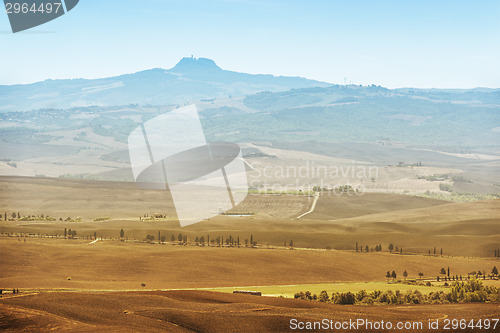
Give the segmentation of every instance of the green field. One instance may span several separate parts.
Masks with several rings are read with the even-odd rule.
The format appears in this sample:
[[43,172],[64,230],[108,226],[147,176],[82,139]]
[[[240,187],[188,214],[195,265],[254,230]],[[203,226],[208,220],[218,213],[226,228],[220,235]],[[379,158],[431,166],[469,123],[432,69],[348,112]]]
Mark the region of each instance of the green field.
[[357,282],[355,283],[342,283],[320,284],[308,284],[286,285],[262,286],[214,288],[203,288],[199,290],[207,290],[220,292],[231,293],[235,290],[260,291],[265,296],[280,296],[293,298],[295,293],[309,291],[313,294],[320,294],[321,291],[325,290],[330,294],[334,292],[349,292],[356,293],[362,290],[369,292],[378,290],[382,291],[397,290],[404,292],[410,290],[418,290],[424,294],[427,294],[431,292],[451,290],[449,287],[444,287],[443,284],[428,286],[422,286],[406,284],[401,284],[382,282]]

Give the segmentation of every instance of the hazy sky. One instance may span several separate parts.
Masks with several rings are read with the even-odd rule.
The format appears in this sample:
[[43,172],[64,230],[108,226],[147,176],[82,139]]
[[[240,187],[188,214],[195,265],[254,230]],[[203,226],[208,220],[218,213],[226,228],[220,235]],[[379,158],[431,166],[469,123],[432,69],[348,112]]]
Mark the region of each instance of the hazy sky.
[[441,88],[500,87],[500,0],[402,0],[284,1],[272,0],[80,0],[79,5],[61,18],[24,32],[12,34],[5,11],[0,11],[0,45],[1,51],[0,84],[27,83],[52,78],[95,78],[123,74],[156,67],[171,68],[184,56],[190,56],[211,58],[224,69],[244,72],[305,77],[335,83],[343,83],[345,78],[355,84],[379,84],[390,88],[401,87],[434,87]]

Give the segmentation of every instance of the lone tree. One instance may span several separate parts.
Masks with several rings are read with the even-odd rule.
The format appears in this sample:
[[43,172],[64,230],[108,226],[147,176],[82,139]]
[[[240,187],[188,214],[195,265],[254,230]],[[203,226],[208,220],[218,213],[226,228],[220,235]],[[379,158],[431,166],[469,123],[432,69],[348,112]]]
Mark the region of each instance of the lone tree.
[[491,271],[493,275],[498,275],[498,270],[495,265],[492,269],[492,271]]
[[389,244],[389,248],[390,252],[392,252],[394,248],[394,246],[391,242],[391,244]]
[[424,274],[420,272],[419,274],[418,272],[418,274],[421,280]]
[[290,240],[289,245],[292,249],[293,247],[293,240]]
[[445,268],[441,268],[440,274],[441,274],[445,275],[446,273],[446,272]]
[[405,270],[403,274],[404,279],[406,280],[406,279],[408,275],[407,271]]
[[147,285],[145,283],[141,283],[142,290],[144,290],[144,287]]
[[450,269],[448,266],[447,271],[447,276],[450,277]]
[[123,227],[120,231],[120,238],[124,238],[124,232]]

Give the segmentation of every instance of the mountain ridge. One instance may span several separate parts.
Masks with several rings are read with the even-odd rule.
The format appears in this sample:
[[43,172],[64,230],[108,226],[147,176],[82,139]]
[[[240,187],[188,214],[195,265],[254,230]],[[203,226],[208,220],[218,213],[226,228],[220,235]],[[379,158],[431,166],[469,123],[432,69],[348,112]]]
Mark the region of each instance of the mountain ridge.
[[265,91],[278,92],[296,88],[323,87],[331,86],[327,83],[299,77],[276,76],[268,74],[249,74],[225,70],[219,67],[213,60],[205,58],[190,58],[184,57],[171,69],[154,68],[127,74],[97,79],[50,79],[29,84],[11,85],[0,85],[0,112],[25,111],[43,108],[67,109],[73,107],[106,106],[134,104],[145,105],[167,105],[187,103],[209,98],[227,98],[233,96],[243,96]]

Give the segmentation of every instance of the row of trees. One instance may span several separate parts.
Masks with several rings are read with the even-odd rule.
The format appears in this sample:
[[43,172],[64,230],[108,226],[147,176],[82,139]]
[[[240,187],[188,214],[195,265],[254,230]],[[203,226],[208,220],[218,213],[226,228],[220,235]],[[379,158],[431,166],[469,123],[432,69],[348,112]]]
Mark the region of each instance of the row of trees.
[[[382,251],[382,246],[381,244],[377,245],[374,247],[369,247],[368,245],[364,246],[359,245],[357,241],[356,244],[355,248],[356,252],[378,252]],[[394,253],[392,252],[403,254],[403,248],[393,244],[393,243],[388,244],[388,249],[390,253]],[[495,257],[499,256],[500,258],[500,249],[496,250],[495,251]],[[436,247],[434,247],[433,252],[434,255],[436,255],[437,251]],[[440,252],[441,257],[443,254],[443,249],[441,248],[439,252]],[[431,249],[429,249],[427,254],[431,255]]]
[[[386,276],[387,279],[391,279],[391,277],[394,281],[397,277],[397,273],[394,271],[387,271]],[[408,274],[406,270],[403,272],[403,276],[405,280],[408,276]],[[421,280],[424,274],[420,272],[418,274]]]
[[[224,239],[224,236],[218,236],[215,238],[210,238],[209,233],[206,237],[202,236],[196,236],[194,240],[195,244],[203,246],[208,245],[208,246],[213,245],[213,246],[217,245],[218,247],[226,245],[231,247],[235,246],[240,247],[242,244],[238,235],[235,239],[232,235],[230,235]],[[188,236],[181,233],[179,233],[176,237],[174,233],[171,235],[170,240],[172,243],[176,242],[179,244],[184,244],[184,245],[188,243]],[[156,239],[161,243],[164,243],[167,239],[166,235],[162,235],[160,230],[157,232],[157,238],[153,235],[148,234],[144,239],[152,243]],[[245,247],[252,246],[252,247],[257,245],[257,243],[254,239],[253,234],[251,234],[249,239],[244,240]],[[122,240],[125,236],[125,232],[123,228],[120,231],[120,237]],[[293,247],[293,241],[290,241],[290,247]]]
[[[437,250],[435,246],[433,250],[433,255],[436,255],[437,254]],[[440,248],[440,254],[442,257],[443,253],[443,249],[441,248]],[[428,250],[428,255],[431,255],[431,249]]]
[[[356,244],[355,248],[356,252],[362,252],[364,251],[365,253],[372,252],[381,252],[382,250],[382,246],[381,244],[377,245],[374,247],[370,247],[367,245],[363,246],[358,244],[358,242],[356,242]],[[395,252],[399,252],[401,255],[403,252],[403,247],[399,248],[398,246],[394,246],[391,242],[391,244],[389,244],[388,248],[391,253],[395,250]]]
[[[446,270],[443,266],[438,274],[445,276],[440,276],[438,275],[436,280],[439,282],[440,280],[449,281],[462,281],[463,277],[458,275],[450,276],[450,270],[449,266]],[[478,272],[474,271],[474,272],[468,274],[467,280],[470,280],[471,275],[477,279],[482,276],[485,280],[487,275],[483,272],[479,271]],[[397,278],[397,274],[393,269],[393,272],[387,270],[385,278],[394,280]],[[498,270],[496,266],[494,266],[491,271],[491,277],[494,277],[498,275]],[[403,276],[405,280],[409,276],[405,269]],[[418,275],[421,280],[423,278],[424,274],[420,272]]]
[[[11,220],[19,218],[21,218],[21,216],[19,212],[14,212],[10,215],[12,218]],[[8,221],[8,213],[6,212],[4,212],[4,221]],[[0,217],[1,219],[1,214]]]
[[75,230],[65,228],[64,231],[64,237],[66,237],[75,238],[77,235],[77,231]]
[[[14,212],[11,214],[6,213],[5,211],[3,215],[4,221],[12,221],[16,220],[21,221],[56,221],[57,219],[52,217],[48,215],[42,214],[38,215],[30,214],[23,216],[21,216],[20,212]],[[81,217],[78,217],[74,219],[68,216],[68,217],[64,219],[61,216],[58,220],[60,221],[73,222],[81,222]],[[0,219],[2,217],[1,213],[0,215]]]

